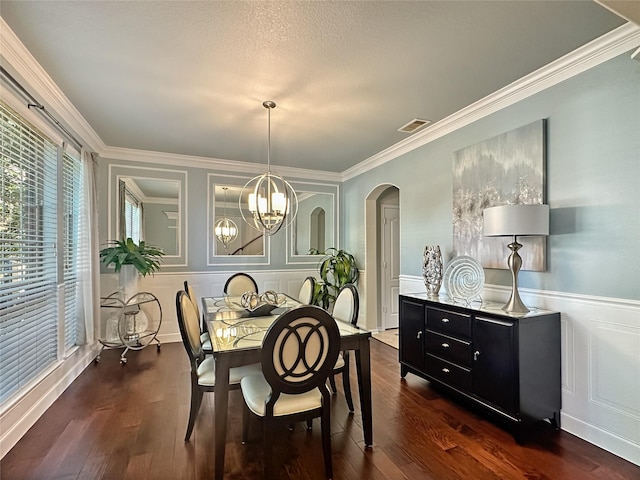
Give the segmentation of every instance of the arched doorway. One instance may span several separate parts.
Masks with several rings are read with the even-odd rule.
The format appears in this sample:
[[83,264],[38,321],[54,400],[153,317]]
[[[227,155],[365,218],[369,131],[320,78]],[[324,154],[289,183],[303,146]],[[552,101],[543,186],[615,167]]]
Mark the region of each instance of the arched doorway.
[[310,247],[319,251],[325,251],[325,211],[322,207],[317,207],[310,213]]
[[371,191],[365,200],[365,236],[366,248],[365,252],[366,274],[365,283],[367,322],[367,328],[379,330],[397,327],[398,300],[399,290],[399,265],[400,211],[399,190],[395,185],[386,184],[378,186]]

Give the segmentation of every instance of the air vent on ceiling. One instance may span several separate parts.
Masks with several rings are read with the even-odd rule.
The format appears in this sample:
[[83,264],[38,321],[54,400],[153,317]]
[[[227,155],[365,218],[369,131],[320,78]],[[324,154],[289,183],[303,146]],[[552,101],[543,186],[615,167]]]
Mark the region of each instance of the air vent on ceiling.
[[398,131],[408,133],[413,133],[425,125],[432,122],[428,120],[424,120],[416,118],[399,128]]

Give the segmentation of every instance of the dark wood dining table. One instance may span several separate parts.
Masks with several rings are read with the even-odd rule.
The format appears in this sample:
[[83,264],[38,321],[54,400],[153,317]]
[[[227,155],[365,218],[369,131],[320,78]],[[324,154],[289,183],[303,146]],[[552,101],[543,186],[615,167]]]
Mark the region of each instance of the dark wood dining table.
[[[229,387],[229,368],[261,362],[262,341],[271,323],[283,312],[301,305],[298,301],[284,294],[278,294],[278,307],[266,314],[257,315],[242,306],[240,297],[202,297],[203,310],[207,327],[210,335],[216,366],[216,383],[214,399],[215,429],[215,479],[223,479],[227,428],[228,397]],[[371,382],[369,341],[371,332],[345,322],[337,321],[341,337],[341,349],[354,351],[356,366],[365,447],[371,447],[373,441]]]

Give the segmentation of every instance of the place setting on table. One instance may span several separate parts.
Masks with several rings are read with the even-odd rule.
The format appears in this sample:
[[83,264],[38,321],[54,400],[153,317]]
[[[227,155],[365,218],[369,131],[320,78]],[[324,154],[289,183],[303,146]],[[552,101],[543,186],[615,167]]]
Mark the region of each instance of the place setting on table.
[[[246,292],[239,296],[203,297],[202,302],[204,318],[211,340],[213,354],[216,366],[216,394],[214,398],[215,428],[215,468],[216,478],[222,478],[224,471],[224,462],[226,439],[229,381],[229,372],[231,368],[238,367],[260,362],[263,341],[270,327],[280,315],[298,307],[309,307],[286,294],[273,291],[267,291],[261,294],[254,292]],[[340,349],[353,351],[356,365],[362,420],[362,426],[365,446],[370,447],[373,442],[370,359],[369,340],[371,332],[346,322],[336,320],[340,336]]]

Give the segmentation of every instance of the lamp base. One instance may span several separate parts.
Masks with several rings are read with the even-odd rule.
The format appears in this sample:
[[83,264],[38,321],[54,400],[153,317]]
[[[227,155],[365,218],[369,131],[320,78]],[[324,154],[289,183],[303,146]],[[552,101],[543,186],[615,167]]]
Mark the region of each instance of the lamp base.
[[522,314],[527,314],[530,310],[525,306],[521,300],[517,290],[513,291],[512,292],[511,296],[506,304],[501,309],[507,313]]
[[511,295],[507,303],[503,306],[502,310],[508,313],[517,314],[525,314],[530,311],[524,304],[519,296],[517,280],[518,273],[522,265],[522,260],[518,252],[518,251],[523,245],[517,242],[517,237],[513,236],[513,242],[508,245],[508,247],[512,252],[508,260],[508,265],[510,269],[512,277],[512,290]]

